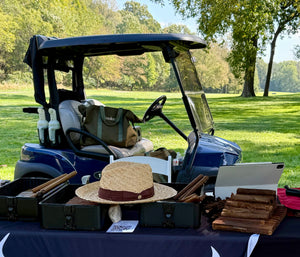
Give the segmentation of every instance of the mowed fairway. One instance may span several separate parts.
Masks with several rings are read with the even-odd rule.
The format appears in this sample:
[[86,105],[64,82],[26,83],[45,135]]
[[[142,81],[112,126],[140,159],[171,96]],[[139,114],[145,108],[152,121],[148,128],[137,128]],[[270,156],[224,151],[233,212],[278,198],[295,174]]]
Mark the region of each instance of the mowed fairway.
[[[208,94],[207,97],[215,124],[215,135],[235,142],[240,145],[243,151],[243,157],[242,162],[285,162],[284,172],[278,186],[288,185],[292,187],[300,187],[300,94],[272,94],[268,97],[242,98],[237,95]],[[24,107],[37,106],[33,98],[33,90],[11,90],[7,91],[0,91],[0,178],[13,180],[13,175],[15,163],[19,158],[22,145],[26,142],[38,143],[36,124],[38,118],[36,114],[29,114],[21,112]],[[97,99],[109,106],[121,107],[132,110],[141,118],[148,107],[157,97],[163,94],[159,92],[123,92],[104,90],[87,90],[87,97]],[[155,148],[164,147],[183,153],[187,146],[186,142],[162,120],[157,117],[147,123],[141,125],[143,136],[153,141]],[[187,134],[192,131],[181,103],[180,93],[164,93],[168,98],[163,110],[164,114],[170,119],[182,130]]]

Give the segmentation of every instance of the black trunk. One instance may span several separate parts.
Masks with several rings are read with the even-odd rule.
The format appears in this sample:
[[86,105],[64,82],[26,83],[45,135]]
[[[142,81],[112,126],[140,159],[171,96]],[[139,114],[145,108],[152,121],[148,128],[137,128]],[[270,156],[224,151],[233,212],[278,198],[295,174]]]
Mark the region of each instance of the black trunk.
[[[253,97],[255,96],[254,87],[254,80],[255,70],[256,60],[257,50],[254,50],[248,57],[248,61],[247,62],[248,64],[245,71],[243,91],[241,95],[243,97]],[[253,46],[257,49],[257,38],[254,38],[253,41]]]
[[283,28],[280,26],[279,26],[276,31],[273,39],[271,43],[270,58],[269,60],[267,73],[266,78],[265,86],[264,91],[264,95],[262,96],[268,96],[270,84],[271,75],[272,71],[273,61],[275,53],[276,41]]

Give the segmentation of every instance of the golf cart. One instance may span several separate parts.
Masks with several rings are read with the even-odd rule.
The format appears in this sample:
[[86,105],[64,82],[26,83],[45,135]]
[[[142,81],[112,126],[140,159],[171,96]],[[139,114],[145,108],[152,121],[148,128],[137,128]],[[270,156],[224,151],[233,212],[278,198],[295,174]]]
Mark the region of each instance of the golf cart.
[[[97,180],[101,174],[101,170],[109,163],[111,155],[115,160],[130,156],[147,155],[154,151],[152,141],[141,136],[134,146],[122,148],[107,144],[102,140],[82,129],[82,118],[78,109],[78,105],[104,105],[95,99],[86,99],[83,74],[84,61],[88,58],[94,56],[141,56],[145,53],[157,52],[162,54],[164,60],[173,69],[182,97],[182,102],[190,124],[190,132],[188,136],[181,130],[162,112],[167,99],[164,95],[156,99],[146,111],[142,121],[147,122],[156,117],[160,117],[186,141],[188,146],[186,150],[182,161],[172,168],[172,182],[187,183],[200,174],[210,176],[212,185],[217,174],[219,166],[226,165],[232,165],[240,160],[241,150],[237,144],[218,137],[214,136],[213,121],[207,101],[198,77],[190,50],[203,48],[207,45],[198,36],[178,34],[117,34],[111,35],[86,36],[60,39],[37,35],[32,38],[24,60],[32,69],[35,94],[35,100],[41,107],[24,108],[23,112],[39,114],[38,128],[40,144],[27,143],[22,147],[21,156],[15,167],[15,179],[23,177],[55,177],[76,170],[78,175],[70,181],[77,184],[84,175],[91,175],[90,181]],[[56,77],[56,71],[70,72],[72,76],[71,89],[59,89]],[[97,145],[84,146],[79,143],[82,136],[90,137],[97,141]],[[44,78],[47,78],[49,92],[47,101]]]

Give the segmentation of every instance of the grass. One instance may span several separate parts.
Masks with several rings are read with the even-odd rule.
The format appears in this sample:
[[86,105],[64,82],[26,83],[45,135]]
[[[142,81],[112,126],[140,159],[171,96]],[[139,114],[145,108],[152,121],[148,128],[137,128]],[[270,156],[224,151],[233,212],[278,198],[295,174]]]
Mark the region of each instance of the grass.
[[[300,187],[300,94],[273,94],[269,97],[242,98],[237,95],[230,95],[208,94],[207,98],[215,121],[216,135],[235,142],[240,145],[243,151],[243,162],[285,162],[285,168],[279,183],[281,187],[287,184],[293,187]],[[26,142],[38,142],[36,130],[37,115],[23,113],[21,108],[38,105],[34,102],[32,89],[18,90],[7,89],[0,91],[1,100],[0,105],[0,178],[12,180],[15,163],[19,158],[21,147]],[[163,93],[157,92],[122,92],[103,90],[87,90],[87,97],[100,100],[107,105],[121,107],[133,110],[141,118],[149,105]],[[187,146],[185,141],[159,118],[155,118],[146,124],[141,124],[143,135],[153,141],[155,148],[164,147],[183,153]],[[187,134],[191,131],[189,122],[181,105],[180,95],[176,93],[166,93],[168,99],[163,110],[164,114],[168,117],[181,129]]]
[[210,99],[211,107],[216,123],[217,134],[227,139],[237,142],[243,150],[243,162],[263,162],[267,161],[276,162],[284,162],[286,167],[280,181],[280,186],[289,185],[300,186],[300,130],[299,126],[300,116],[300,94],[294,94],[292,95],[277,95],[266,98],[259,96],[255,98],[248,99],[238,98],[218,98]]

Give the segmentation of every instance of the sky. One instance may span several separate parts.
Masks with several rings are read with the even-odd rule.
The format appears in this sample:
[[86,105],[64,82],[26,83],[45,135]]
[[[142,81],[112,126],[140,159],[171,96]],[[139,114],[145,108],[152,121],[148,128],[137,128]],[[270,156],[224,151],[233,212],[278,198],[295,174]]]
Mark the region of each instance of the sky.
[[[148,10],[152,15],[156,21],[160,23],[163,28],[171,24],[184,24],[189,27],[190,30],[197,33],[197,25],[195,19],[182,19],[180,15],[176,13],[175,9],[165,0],[165,5],[164,7],[149,0],[135,0],[135,1],[148,6]],[[283,39],[278,38],[277,40],[274,59],[275,62],[280,62],[290,60],[295,60],[293,52],[294,48],[298,43],[300,46],[300,28],[296,35],[289,36],[285,35]],[[265,56],[262,56],[265,62],[268,62],[270,48],[268,47],[265,52]],[[127,0],[116,0],[119,9],[123,8],[124,4]]]

